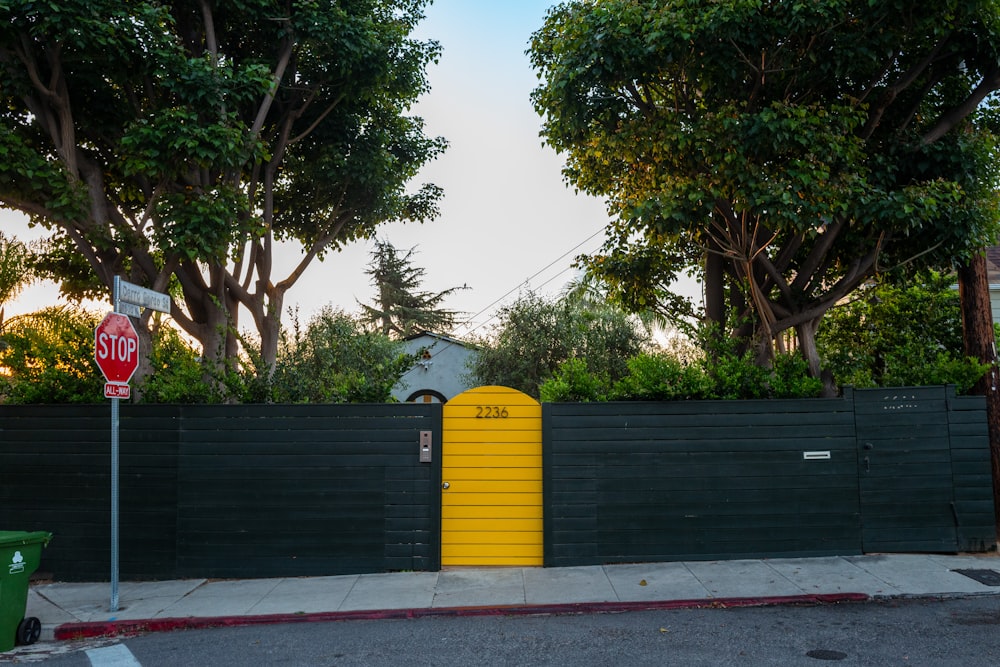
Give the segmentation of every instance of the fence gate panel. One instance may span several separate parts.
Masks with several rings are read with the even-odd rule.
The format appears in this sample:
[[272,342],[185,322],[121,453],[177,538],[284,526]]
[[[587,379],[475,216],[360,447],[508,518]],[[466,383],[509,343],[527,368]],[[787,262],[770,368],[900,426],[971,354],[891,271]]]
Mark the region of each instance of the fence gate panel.
[[855,404],[864,552],[953,552],[958,551],[946,387],[938,387],[855,390]]
[[489,386],[472,389],[449,400],[443,407],[442,467],[441,566],[505,565],[510,566],[535,566],[543,563],[541,408],[539,403],[523,393],[504,387]]

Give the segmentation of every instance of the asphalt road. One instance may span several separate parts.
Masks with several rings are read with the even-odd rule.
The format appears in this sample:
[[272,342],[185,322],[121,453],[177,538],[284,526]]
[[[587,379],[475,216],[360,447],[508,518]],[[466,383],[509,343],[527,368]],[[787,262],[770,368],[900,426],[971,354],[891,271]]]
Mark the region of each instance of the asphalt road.
[[403,665],[407,666],[550,665],[581,667],[592,665],[742,665],[847,665],[994,666],[1000,664],[1000,596],[942,600],[918,599],[817,606],[687,610],[534,617],[431,617],[408,620],[307,623],[188,631],[147,635],[125,639],[59,645],[58,650],[13,656],[20,662],[39,660],[48,665],[83,667],[112,667],[206,665],[213,667],[260,665]]

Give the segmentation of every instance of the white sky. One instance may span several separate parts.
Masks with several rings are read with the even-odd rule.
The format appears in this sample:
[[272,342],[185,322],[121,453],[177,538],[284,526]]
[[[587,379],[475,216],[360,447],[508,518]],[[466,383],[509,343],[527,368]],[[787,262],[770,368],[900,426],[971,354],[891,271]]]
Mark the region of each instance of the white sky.
[[[439,40],[444,50],[440,62],[427,70],[432,90],[413,111],[425,119],[427,135],[445,137],[450,145],[445,154],[425,169],[416,182],[433,182],[445,189],[438,219],[427,224],[385,225],[379,235],[401,249],[417,248],[412,264],[425,269],[423,288],[431,292],[468,284],[445,302],[444,307],[462,312],[482,334],[496,308],[514,300],[525,289],[557,294],[574,275],[571,264],[575,256],[599,248],[608,219],[603,201],[574,193],[561,179],[562,160],[550,149],[541,147],[540,122],[528,98],[537,81],[525,52],[531,33],[541,27],[546,10],[554,3],[544,0],[508,0],[502,3],[469,0],[434,0],[417,36]],[[313,264],[286,297],[286,306],[299,306],[303,321],[325,304],[356,313],[358,300],[371,303],[375,292],[364,273],[372,244],[360,243]],[[54,285],[38,285],[28,288],[14,304],[7,304],[7,316],[57,303],[59,293]],[[18,214],[0,210],[0,230],[25,241],[39,236]],[[285,249],[276,260],[274,281],[282,280],[297,260],[295,249]],[[468,326],[453,332],[460,337],[468,333]]]

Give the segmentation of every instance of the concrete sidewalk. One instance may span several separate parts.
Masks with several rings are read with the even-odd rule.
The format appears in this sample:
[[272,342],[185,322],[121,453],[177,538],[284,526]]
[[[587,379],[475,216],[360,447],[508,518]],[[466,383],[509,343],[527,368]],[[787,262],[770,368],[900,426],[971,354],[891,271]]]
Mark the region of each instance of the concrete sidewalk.
[[[42,641],[197,627],[364,618],[403,618],[430,615],[577,613],[639,609],[833,602],[902,596],[934,596],[1000,594],[1000,557],[994,554],[981,556],[903,555],[680,562],[556,568],[488,568],[296,578],[241,580],[185,580],[150,582],[124,582],[119,586],[120,610],[110,613],[110,583],[48,583],[31,587],[26,614],[42,620]],[[955,570],[969,570],[987,583]]]

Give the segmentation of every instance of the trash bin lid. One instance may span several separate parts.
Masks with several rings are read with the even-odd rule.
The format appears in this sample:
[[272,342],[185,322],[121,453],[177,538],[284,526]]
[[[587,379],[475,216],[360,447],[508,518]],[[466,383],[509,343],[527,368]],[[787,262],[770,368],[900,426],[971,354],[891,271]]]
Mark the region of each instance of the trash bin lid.
[[0,548],[14,546],[18,546],[38,543],[40,542],[47,545],[53,534],[43,531],[30,532],[18,531],[0,531]]

